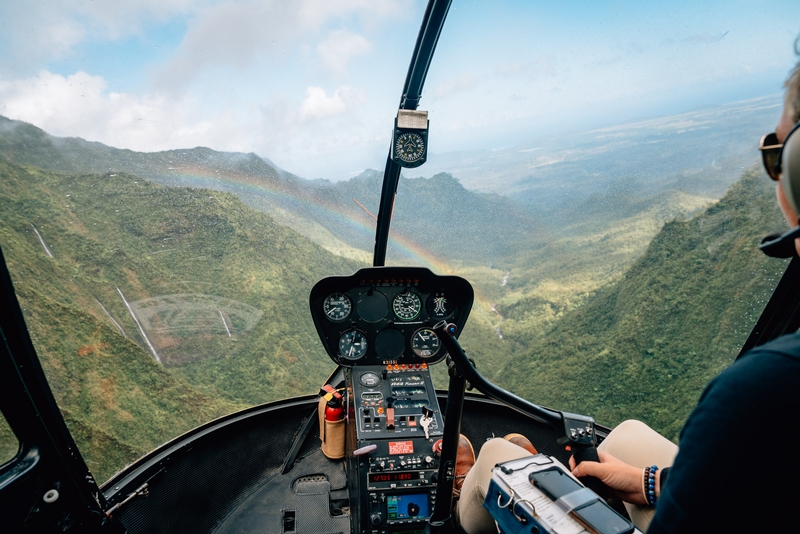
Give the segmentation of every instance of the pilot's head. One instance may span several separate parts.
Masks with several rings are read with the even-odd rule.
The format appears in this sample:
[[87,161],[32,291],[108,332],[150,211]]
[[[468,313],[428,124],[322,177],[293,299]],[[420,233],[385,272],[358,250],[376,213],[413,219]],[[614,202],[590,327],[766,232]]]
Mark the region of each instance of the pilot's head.
[[[785,143],[790,132],[792,133],[792,137],[800,135],[798,131],[792,132],[792,129],[800,120],[800,61],[790,75],[785,84],[786,90],[782,115],[775,131],[776,136],[779,143]],[[791,227],[798,227],[798,215],[788,200],[781,180],[776,185],[777,200],[784,217]],[[795,242],[795,247],[800,255],[800,237]],[[795,191],[796,197],[800,191]],[[800,141],[799,137],[796,141]]]

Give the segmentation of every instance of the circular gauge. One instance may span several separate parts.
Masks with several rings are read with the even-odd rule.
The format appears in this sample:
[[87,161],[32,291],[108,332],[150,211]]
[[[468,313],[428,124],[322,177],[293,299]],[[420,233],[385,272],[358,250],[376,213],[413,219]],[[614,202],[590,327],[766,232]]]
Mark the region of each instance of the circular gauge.
[[373,388],[380,384],[381,380],[380,376],[376,373],[372,371],[368,371],[360,375],[359,381],[363,386]]
[[415,355],[424,358],[429,358],[434,356],[439,352],[440,346],[440,340],[433,330],[427,328],[423,328],[416,331],[412,337],[411,342],[411,348]]
[[339,355],[344,358],[351,360],[357,360],[363,357],[366,353],[368,345],[365,336],[360,332],[353,330],[345,332],[340,338],[339,343]]
[[369,323],[377,323],[387,318],[388,310],[389,306],[388,301],[385,295],[379,291],[371,289],[362,294],[357,298],[356,309],[360,319]]
[[431,318],[440,319],[438,320],[449,318],[453,311],[453,307],[450,300],[445,295],[443,292],[438,292],[433,294],[428,298],[426,306],[427,311]]
[[337,322],[345,320],[350,315],[352,308],[352,304],[349,298],[344,293],[334,293],[325,298],[323,305],[323,310],[325,315],[330,321]]
[[405,162],[410,163],[418,161],[423,157],[425,149],[425,142],[423,138],[419,133],[407,132],[399,135],[396,140],[394,150],[396,157]]
[[381,331],[375,338],[374,349],[380,360],[395,360],[400,358],[404,353],[406,346],[406,338],[401,332],[392,328],[388,328]]
[[417,318],[421,310],[421,301],[418,295],[410,291],[406,291],[395,296],[392,305],[393,310],[396,316],[402,320],[409,321]]

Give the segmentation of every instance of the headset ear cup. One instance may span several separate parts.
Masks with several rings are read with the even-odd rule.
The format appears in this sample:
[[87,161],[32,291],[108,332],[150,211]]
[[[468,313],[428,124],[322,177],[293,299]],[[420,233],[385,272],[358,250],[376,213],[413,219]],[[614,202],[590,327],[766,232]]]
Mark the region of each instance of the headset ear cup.
[[800,214],[800,173],[800,135],[790,135],[784,144],[781,163],[782,174],[781,175],[781,183],[786,197],[790,205],[796,214]]

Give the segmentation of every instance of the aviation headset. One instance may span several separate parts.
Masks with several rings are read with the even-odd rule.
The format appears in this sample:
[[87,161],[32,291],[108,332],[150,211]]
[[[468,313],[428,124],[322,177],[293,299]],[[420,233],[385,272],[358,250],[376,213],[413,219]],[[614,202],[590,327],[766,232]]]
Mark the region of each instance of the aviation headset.
[[[780,184],[791,207],[796,214],[800,214],[800,134],[793,135],[800,127],[800,121],[789,132],[784,141],[778,160],[780,167]],[[800,237],[800,226],[780,235],[772,234],[763,239],[760,248],[766,255],[784,258],[792,257],[797,254],[794,244],[794,240]]]
[[800,122],[797,122],[787,135],[779,159],[781,166],[781,177],[780,181],[787,199],[796,214],[800,214],[800,176],[800,135],[793,135],[800,126]]

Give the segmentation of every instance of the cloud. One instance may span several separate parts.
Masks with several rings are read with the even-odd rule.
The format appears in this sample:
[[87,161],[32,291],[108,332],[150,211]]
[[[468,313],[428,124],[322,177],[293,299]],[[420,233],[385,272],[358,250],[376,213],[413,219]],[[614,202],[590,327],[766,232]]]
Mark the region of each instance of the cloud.
[[506,76],[511,76],[521,71],[522,68],[520,64],[516,62],[511,63],[498,65],[495,69],[495,73]]
[[438,99],[446,99],[457,93],[463,92],[473,88],[478,85],[478,79],[469,73],[463,73],[460,75],[444,82],[433,89],[433,96]]
[[[328,0],[249,0],[222,3],[199,10],[188,22],[188,30],[174,57],[159,69],[158,79],[162,87],[183,85],[204,71],[221,67],[247,68],[259,58],[267,56],[279,57],[295,50],[296,44],[319,32],[323,25],[337,19],[348,19],[355,15],[368,25],[403,13],[400,0],[339,0],[335,2]],[[351,56],[366,52],[369,46],[364,38],[341,29],[327,38],[333,48],[332,53],[343,52],[349,57],[339,60],[320,50],[322,60],[333,69],[341,68]]]
[[213,0],[138,0],[134,2],[105,1],[87,2],[80,0],[41,0],[37,1],[0,2],[0,70],[6,74],[29,75],[44,63],[68,57],[77,45],[91,39],[111,41],[139,34],[147,24],[160,23],[208,3]]
[[90,140],[98,140],[116,146],[128,147],[137,150],[156,150],[176,142],[186,142],[188,136],[174,125],[185,122],[191,124],[194,119],[185,112],[186,106],[179,102],[170,102],[158,95],[135,96],[127,94],[108,92],[106,81],[101,77],[79,72],[67,77],[41,70],[38,76],[10,81],[0,81],[0,114],[37,125],[53,135],[62,136],[80,136]]
[[0,115],[34,124],[52,135],[79,137],[116,147],[148,152],[174,148],[206,146],[225,151],[253,152],[269,158],[290,171],[306,176],[330,176],[338,168],[349,168],[353,165],[373,166],[384,157],[387,134],[385,127],[361,123],[358,113],[366,99],[363,90],[343,85],[329,95],[322,87],[308,87],[303,101],[283,95],[272,96],[268,105],[235,110],[223,109],[212,111],[203,108],[199,98],[188,93],[177,96],[164,93],[131,94],[108,91],[106,79],[81,72],[67,76],[41,71],[38,75],[14,80],[0,79]]
[[371,44],[362,36],[351,32],[345,29],[331,31],[327,38],[318,44],[317,49],[323,66],[335,74],[343,74],[346,70],[348,64],[351,59],[356,56],[368,53],[371,49]]
[[333,95],[328,97],[324,89],[320,87],[311,86],[306,89],[306,96],[300,108],[299,116],[302,121],[306,121],[321,120],[343,114],[364,102],[365,98],[363,92],[355,90],[348,86],[343,86],[337,89]]

